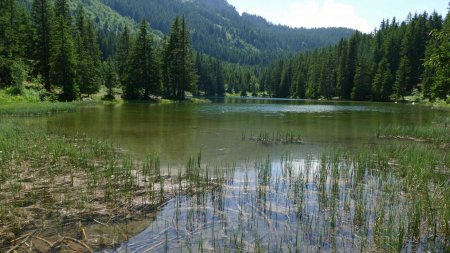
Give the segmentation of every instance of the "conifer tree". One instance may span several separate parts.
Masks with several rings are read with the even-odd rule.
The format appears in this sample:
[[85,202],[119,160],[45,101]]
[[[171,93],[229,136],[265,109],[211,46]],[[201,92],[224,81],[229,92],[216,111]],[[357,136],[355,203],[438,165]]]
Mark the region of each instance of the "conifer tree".
[[292,78],[292,67],[290,63],[286,63],[288,64],[285,64],[281,75],[280,88],[278,92],[277,97],[281,98],[285,98],[289,97],[290,92],[291,88]]
[[126,79],[126,68],[130,53],[131,49],[131,43],[130,34],[129,30],[127,26],[125,26],[123,31],[118,40],[116,48],[116,53],[115,58],[118,75],[119,79],[123,85]]
[[103,82],[108,91],[107,96],[106,94],[105,99],[109,100],[113,100],[115,99],[113,89],[118,85],[119,81],[114,60],[110,57],[104,62],[103,63],[102,70],[103,78]]
[[357,53],[360,36],[357,32],[357,34],[351,37],[348,43],[348,48],[346,60],[345,65],[345,70],[344,77],[341,89],[341,93],[340,93],[344,99],[349,99],[351,98],[351,94],[354,84],[354,78],[356,70],[356,68],[358,53]]
[[51,92],[50,73],[50,62],[51,46],[52,30],[51,32],[52,24],[52,14],[51,7],[48,0],[34,0],[32,8],[32,23],[34,35],[33,42],[33,52],[34,50],[33,58],[36,62],[36,67],[37,71],[42,77],[43,82],[46,90]]
[[127,72],[125,86],[125,97],[129,99],[138,99],[140,98],[149,99],[150,94],[157,95],[160,93],[159,79],[156,75],[158,67],[155,62],[155,57],[153,47],[152,35],[149,33],[147,21],[143,19],[140,25],[137,37],[132,48],[127,67]]
[[392,91],[392,86],[393,78],[391,73],[389,64],[387,59],[383,58],[380,62],[376,71],[374,79],[372,85],[372,99],[378,101],[389,101],[389,96],[391,95]]
[[55,15],[53,25],[53,34],[51,56],[50,64],[51,68],[51,79],[52,83],[61,87],[63,91],[60,97],[61,101],[71,101],[76,100],[79,96],[79,89],[76,83],[76,62],[72,34],[71,19],[67,0],[56,0],[54,9]]
[[397,99],[402,98],[406,95],[406,90],[408,89],[406,88],[410,86],[410,73],[411,69],[410,62],[407,56],[405,56],[401,58],[400,65],[397,71],[395,84],[394,85],[394,90],[395,96]]
[[216,94],[219,96],[224,96],[225,94],[225,84],[223,72],[224,72],[222,64],[218,59],[216,62],[215,74],[216,80],[217,90]]
[[369,97],[371,80],[370,73],[370,69],[371,69],[370,65],[366,59],[360,58],[357,63],[355,73],[354,80],[354,84],[351,95],[352,100],[363,101],[367,99]]
[[80,6],[77,12],[76,21],[76,43],[77,65],[77,82],[79,86],[80,93],[89,95],[98,92],[101,83],[100,76],[100,52],[91,21],[87,19],[84,9]]
[[450,10],[447,14],[443,27],[441,31],[435,30],[432,33],[433,38],[427,49],[427,57],[425,63],[425,68],[424,87],[423,92],[426,97],[433,99],[439,98],[449,100],[450,96]]
[[176,17],[176,18],[171,28],[170,37],[164,53],[164,64],[166,69],[167,75],[165,86],[169,97],[183,100],[185,97],[185,91],[195,91],[198,77],[195,73],[193,55],[191,45],[189,32],[184,17],[182,18]]

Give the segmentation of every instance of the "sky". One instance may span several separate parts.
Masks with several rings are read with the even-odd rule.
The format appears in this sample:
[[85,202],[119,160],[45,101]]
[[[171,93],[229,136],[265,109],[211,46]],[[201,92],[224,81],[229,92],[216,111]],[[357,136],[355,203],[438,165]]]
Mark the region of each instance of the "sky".
[[430,13],[435,10],[444,16],[447,14],[449,0],[228,0],[240,13],[245,12],[252,14],[256,14],[265,18],[272,23],[287,25],[293,27],[304,27],[308,28],[317,27],[344,27],[353,28],[364,32],[369,33],[379,26],[383,18],[391,18],[395,16],[398,20],[403,21],[409,12],[413,13],[426,11]]

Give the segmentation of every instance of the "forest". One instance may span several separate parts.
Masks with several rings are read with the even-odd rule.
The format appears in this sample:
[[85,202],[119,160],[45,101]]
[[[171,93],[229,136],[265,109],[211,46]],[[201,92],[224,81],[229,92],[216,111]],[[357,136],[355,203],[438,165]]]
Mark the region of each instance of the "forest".
[[282,58],[290,56],[296,53],[335,44],[339,39],[350,37],[354,30],[345,28],[318,28],[314,29],[294,28],[272,24],[261,17],[244,13],[240,15],[235,8],[224,0],[202,0],[190,1],[168,0],[164,1],[156,0],[102,0],[100,1],[122,15],[131,17],[135,20],[139,20],[144,16],[155,30],[160,31],[164,34],[168,34],[170,30],[170,23],[177,16],[185,16],[188,24],[192,31],[192,40],[194,49],[199,52],[230,63],[238,63],[242,65],[251,65],[268,64],[275,58]]
[[450,26],[449,13],[444,20],[438,13],[427,13],[419,14],[410,14],[404,22],[398,22],[396,18],[382,21],[379,29],[370,34],[355,33],[351,38],[341,40],[337,45],[301,54],[291,60],[281,61],[274,63],[263,71],[260,81],[260,91],[268,90],[272,96],[284,98],[290,97],[299,98],[321,98],[330,99],[335,97],[347,100],[364,100],[383,101],[402,100],[405,96],[413,94],[421,94],[424,98],[433,99],[447,99],[450,92]]
[[[176,9],[171,1],[159,3],[151,12],[147,3],[128,4],[111,0],[102,0],[108,5],[139,20],[140,24],[123,17],[97,2],[92,2],[85,8],[66,0],[52,2],[48,0],[22,1],[6,0],[0,4],[0,24],[3,29],[0,34],[0,87],[17,87],[12,93],[19,93],[23,82],[42,83],[45,89],[41,93],[42,100],[71,101],[97,93],[102,85],[108,89],[105,99],[114,99],[115,88],[121,88],[122,96],[130,100],[159,98],[184,99],[186,90],[197,96],[223,96],[227,94],[292,98],[392,101],[402,100],[407,96],[414,95],[426,99],[447,99],[449,92],[450,27],[449,14],[444,18],[436,13],[410,14],[406,20],[399,22],[396,18],[383,20],[379,28],[369,34],[356,32],[346,39],[344,30],[305,30],[296,34],[317,41],[304,44],[312,47],[300,48],[294,35],[291,29],[273,25],[261,18],[244,14],[240,16],[233,7],[220,0],[215,4],[209,0],[204,0],[208,13],[214,10],[237,24],[224,23],[212,17],[208,20],[202,18],[207,14],[195,15],[199,3],[191,3]],[[209,29],[218,25],[229,29],[238,27],[239,36],[250,35],[248,29],[261,32],[257,37],[244,39],[267,44],[253,44],[273,60],[269,64],[261,54],[251,54],[239,46],[227,47],[222,42],[221,35]],[[317,48],[331,43],[341,36],[338,44]],[[108,21],[102,21],[96,14],[108,17]],[[276,45],[278,39],[288,44]],[[280,53],[272,48],[285,48]],[[223,49],[238,50],[236,54]],[[170,26],[166,19],[173,16]],[[143,16],[151,18],[151,22],[146,21]],[[303,51],[294,56],[288,56],[299,51]],[[140,11],[150,10],[148,15]],[[189,25],[196,27],[197,31],[192,30]]]
[[5,86],[12,86],[12,93],[20,93],[25,80],[43,84],[45,89],[41,96],[43,100],[75,101],[83,95],[90,95],[98,92],[102,83],[109,89],[105,98],[114,98],[113,88],[120,84],[123,90],[123,97],[127,99],[150,99],[151,95],[184,100],[185,91],[195,91],[196,77],[189,33],[184,18],[175,17],[169,37],[156,46],[149,30],[148,22],[143,19],[135,34],[131,34],[127,26],[117,38],[117,53],[110,55],[103,62],[96,31],[92,22],[81,5],[72,15],[67,0],[56,0],[53,6],[46,0],[38,0],[34,1],[30,12],[22,5],[13,0],[1,2],[0,11],[0,26],[5,28],[0,35],[0,85]]

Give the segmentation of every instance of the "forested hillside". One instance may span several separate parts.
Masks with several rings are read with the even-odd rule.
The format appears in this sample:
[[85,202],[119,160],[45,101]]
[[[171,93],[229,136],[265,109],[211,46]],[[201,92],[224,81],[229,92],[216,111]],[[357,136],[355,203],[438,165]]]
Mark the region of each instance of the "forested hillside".
[[228,62],[254,65],[264,63],[269,63],[276,56],[280,57],[337,43],[342,38],[346,38],[352,35],[354,30],[343,28],[294,29],[284,26],[270,24],[263,18],[247,14],[240,15],[233,6],[229,5],[226,0],[193,0],[189,1],[175,0],[100,0],[124,16],[129,16],[138,21],[144,16],[153,28],[167,34],[170,28],[171,21],[177,16],[185,16],[192,33],[193,46],[197,51]]
[[289,61],[280,61],[271,65],[261,74],[259,90],[263,91],[267,90],[272,95],[276,97],[317,98],[323,97],[327,98],[338,97],[342,99],[386,101],[401,99],[408,95],[421,93],[424,97],[433,99],[437,98],[446,99],[450,93],[450,24],[449,15],[444,19],[436,13],[429,14],[423,13],[408,16],[405,21],[399,22],[395,19],[382,21],[380,28],[374,34],[366,34],[356,33],[349,39],[341,40],[337,45],[301,54]]
[[[449,16],[444,18],[436,13],[410,15],[405,21],[383,20],[379,29],[372,34],[353,33],[349,39],[340,39],[337,44],[301,53],[289,60],[273,60],[284,55],[330,43],[351,30],[343,29],[295,29],[272,25],[262,18],[245,14],[241,16],[225,0],[165,1],[126,1],[102,0],[116,10],[110,8],[97,0],[59,0],[54,2],[47,0],[4,0],[0,5],[0,87],[16,87],[19,93],[24,81],[43,85],[45,91],[41,96],[41,100],[50,99],[72,100],[98,92],[102,84],[108,88],[108,97],[113,99],[113,88],[121,88],[123,97],[130,99],[147,99],[160,96],[170,98],[183,99],[186,91],[190,91],[195,95],[222,96],[229,92],[243,95],[262,95],[284,98],[338,98],[348,100],[366,100],[385,101],[400,100],[412,94],[431,99],[447,99],[450,92],[450,31]],[[139,26],[131,19],[120,15],[116,11],[130,14],[134,18],[147,15],[152,19],[153,29],[144,18]],[[229,62],[261,63],[269,60],[273,61],[269,66],[233,63]],[[174,14],[183,14],[180,20]],[[299,39],[305,43],[296,43]]]
[[[194,67],[194,55],[191,48],[190,35],[184,18],[175,18],[168,37],[158,43],[154,43],[154,35],[150,30],[147,22],[144,18],[135,33],[126,24],[114,30],[98,28],[95,24],[101,24],[95,16],[89,15],[83,5],[77,5],[75,12],[71,1],[65,0],[34,0],[29,7],[26,2],[18,2],[14,0],[0,1],[0,25],[2,29],[0,35],[0,88],[8,88],[8,93],[15,95],[23,93],[27,90],[24,86],[25,81],[31,82],[33,89],[39,92],[41,100],[52,100],[71,101],[79,99],[83,95],[90,95],[98,92],[102,83],[109,89],[106,98],[114,99],[113,88],[120,85],[123,91],[123,97],[129,99],[148,99],[163,95],[169,98],[184,99],[185,91],[197,92],[197,77]],[[102,48],[100,42],[111,38],[111,48],[118,48],[112,52],[106,52],[110,47]]]

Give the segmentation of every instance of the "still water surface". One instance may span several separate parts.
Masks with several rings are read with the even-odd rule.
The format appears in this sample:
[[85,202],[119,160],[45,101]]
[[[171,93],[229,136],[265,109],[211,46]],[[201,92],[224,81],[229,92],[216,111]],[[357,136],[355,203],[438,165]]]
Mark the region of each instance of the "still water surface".
[[[258,252],[356,252],[368,250],[376,243],[374,236],[374,211],[384,210],[393,220],[409,222],[401,212],[405,204],[402,200],[395,201],[391,207],[385,207],[382,201],[389,198],[384,194],[401,192],[402,182],[391,176],[372,174],[362,175],[363,181],[355,180],[353,163],[337,163],[323,167],[317,155],[324,151],[342,147],[351,148],[368,147],[382,141],[376,138],[376,130],[391,124],[414,125],[429,124],[440,113],[429,108],[411,105],[341,102],[319,102],[315,101],[229,98],[215,100],[209,104],[197,104],[183,103],[163,105],[147,104],[100,105],[86,106],[76,112],[29,120],[31,123],[44,124],[49,131],[61,131],[69,135],[84,133],[89,137],[103,138],[119,146],[138,159],[155,152],[159,154],[162,166],[176,168],[184,166],[188,158],[201,152],[203,161],[213,166],[224,164],[234,164],[227,181],[222,185],[210,192],[195,196],[179,196],[165,204],[146,230],[118,247],[114,252]],[[289,133],[302,138],[303,144],[262,144],[248,139],[262,132],[271,135]],[[425,240],[414,249],[422,252],[428,248],[443,249],[442,244],[430,244]],[[362,211],[365,228],[359,229],[358,218]],[[412,251],[408,243],[403,250]],[[393,227],[399,231],[398,222]],[[386,193],[379,189],[390,189]]]
[[[352,146],[377,142],[376,129],[388,124],[426,124],[434,118],[436,113],[430,109],[411,105],[382,104],[378,103],[328,102],[291,100],[251,99],[230,98],[214,100],[212,104],[190,104],[186,103],[162,105],[148,104],[98,105],[85,107],[75,113],[61,114],[38,120],[40,124],[46,124],[48,129],[62,131],[68,134],[85,133],[91,137],[106,139],[126,150],[138,158],[144,158],[147,154],[155,152],[159,154],[163,165],[178,166],[184,165],[189,157],[201,151],[205,161],[211,163],[248,161],[269,154],[274,157],[278,157],[287,152],[292,153],[305,154],[343,145]],[[285,133],[289,132],[302,137],[304,145],[262,145],[255,142],[242,140],[242,136],[257,135],[261,132],[274,133]]]

